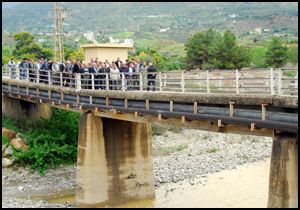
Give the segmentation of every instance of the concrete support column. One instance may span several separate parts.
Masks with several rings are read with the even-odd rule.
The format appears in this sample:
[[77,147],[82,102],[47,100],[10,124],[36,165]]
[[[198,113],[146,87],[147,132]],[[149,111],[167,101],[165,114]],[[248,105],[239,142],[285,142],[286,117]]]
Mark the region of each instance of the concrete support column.
[[76,201],[77,207],[92,207],[111,206],[146,199],[152,199],[155,197],[154,184],[152,155],[151,146],[151,127],[147,124],[98,117],[91,113],[84,113],[81,117],[80,123],[78,151],[77,179],[78,187],[76,194]]
[[268,208],[279,208],[294,207],[298,207],[298,144],[297,135],[290,135],[286,133],[281,134],[277,135],[273,138],[273,142],[270,171],[269,188]]
[[46,119],[50,119],[52,114],[51,106],[50,105],[45,103],[40,104],[33,103],[26,101],[9,97],[7,96],[2,96],[2,113],[6,116],[8,116],[17,119],[27,119],[29,118],[34,120],[38,120],[43,118]]

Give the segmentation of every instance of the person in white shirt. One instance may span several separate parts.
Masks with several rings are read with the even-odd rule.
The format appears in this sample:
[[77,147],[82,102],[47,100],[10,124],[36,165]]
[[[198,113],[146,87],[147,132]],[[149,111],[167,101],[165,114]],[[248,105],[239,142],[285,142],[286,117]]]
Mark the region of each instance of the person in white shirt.
[[112,82],[112,86],[111,89],[114,90],[120,89],[118,88],[119,84],[120,72],[115,63],[111,65],[110,66],[110,78]]

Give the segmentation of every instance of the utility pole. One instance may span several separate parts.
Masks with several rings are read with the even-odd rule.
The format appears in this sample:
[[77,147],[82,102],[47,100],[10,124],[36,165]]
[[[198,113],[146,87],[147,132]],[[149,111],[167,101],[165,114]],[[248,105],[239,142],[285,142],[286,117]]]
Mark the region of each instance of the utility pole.
[[62,7],[61,6],[61,2],[55,2],[54,11],[54,17],[52,17],[49,13],[49,17],[52,18],[54,18],[55,22],[54,31],[54,60],[63,61],[64,59],[63,39],[62,26],[63,20],[65,19],[66,15],[66,9]]

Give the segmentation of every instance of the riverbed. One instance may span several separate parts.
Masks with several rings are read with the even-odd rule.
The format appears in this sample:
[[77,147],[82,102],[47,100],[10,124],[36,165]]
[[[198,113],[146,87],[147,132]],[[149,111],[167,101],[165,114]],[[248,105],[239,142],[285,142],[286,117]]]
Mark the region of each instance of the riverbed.
[[[272,139],[267,137],[250,136],[218,133],[184,129],[169,129],[153,137],[153,162],[156,199],[149,201],[143,201],[120,206],[121,207],[267,207],[268,183]],[[2,207],[66,207],[71,208],[75,207],[76,171],[76,165],[62,167],[48,171],[45,176],[41,176],[37,173],[30,174],[28,169],[16,165],[10,168],[2,168]]]

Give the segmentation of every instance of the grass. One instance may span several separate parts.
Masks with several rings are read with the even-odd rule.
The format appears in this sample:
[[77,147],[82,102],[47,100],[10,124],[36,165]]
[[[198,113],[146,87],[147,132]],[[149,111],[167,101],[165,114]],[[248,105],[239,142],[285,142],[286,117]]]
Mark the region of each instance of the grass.
[[5,145],[9,143],[9,139],[5,136],[2,135],[2,145]]
[[154,149],[153,151],[153,155],[158,156],[162,156],[171,154],[176,152],[180,152],[188,148],[188,146],[186,145],[177,145],[177,146],[161,147],[163,148]]
[[179,133],[184,129],[181,127],[170,125],[164,125],[154,124],[153,122],[152,127],[152,136],[156,136],[157,134],[157,136],[162,135],[165,133],[163,132],[170,131],[174,133]]
[[296,71],[283,71],[283,76],[292,77],[293,79],[296,75]]
[[161,126],[160,126],[153,124],[152,127],[152,134],[153,136],[158,135],[162,135],[164,133],[165,129]]
[[209,149],[205,152],[210,153],[214,153],[218,151],[220,149],[218,148],[214,147]]

